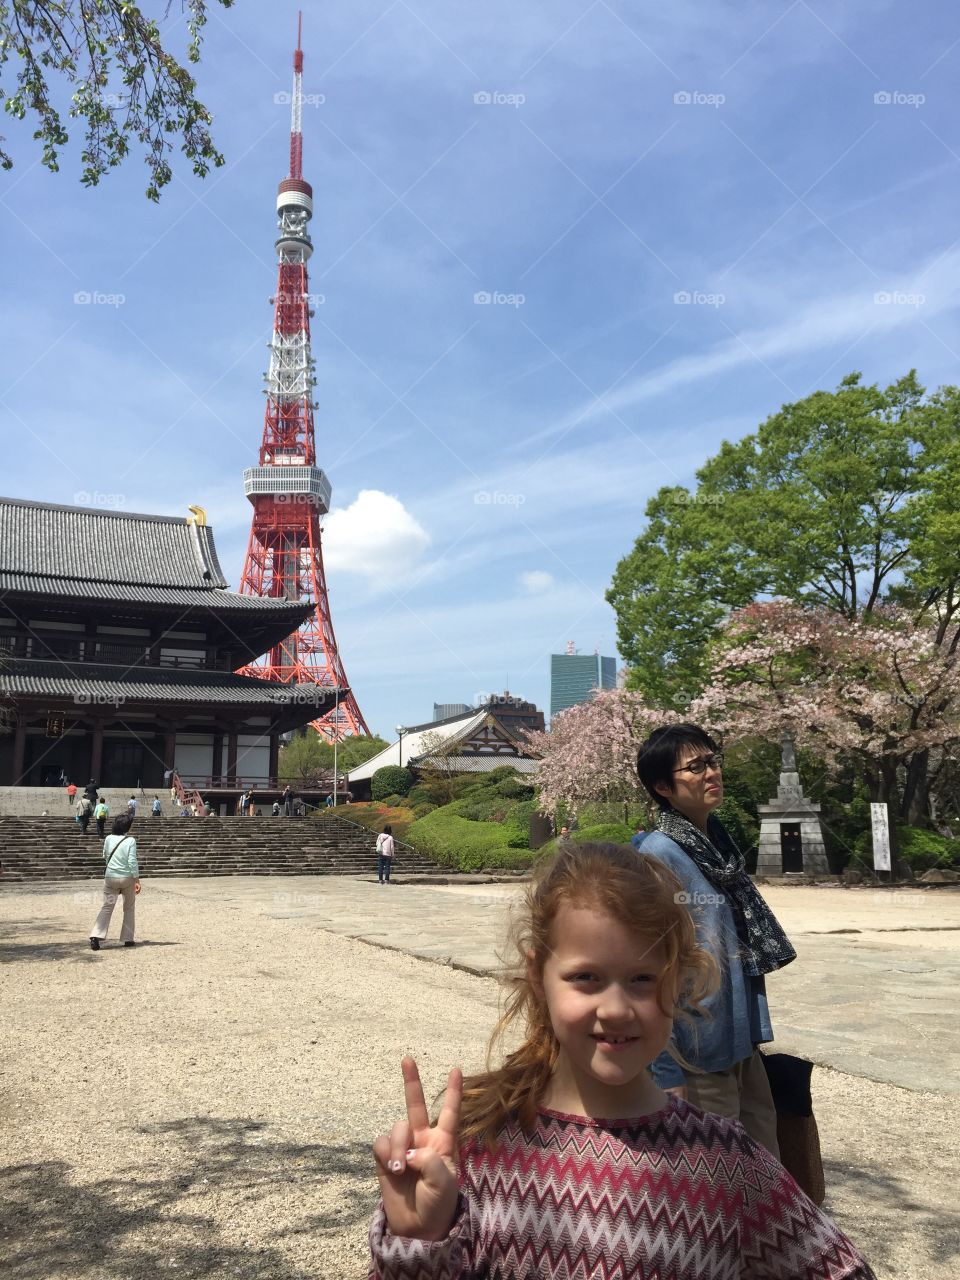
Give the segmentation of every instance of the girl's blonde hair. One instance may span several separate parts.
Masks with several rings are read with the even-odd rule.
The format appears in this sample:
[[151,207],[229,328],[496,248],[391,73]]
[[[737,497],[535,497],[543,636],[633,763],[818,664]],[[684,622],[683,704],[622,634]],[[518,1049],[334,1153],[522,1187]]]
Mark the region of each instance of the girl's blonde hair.
[[[498,1130],[509,1119],[516,1118],[525,1130],[533,1127],[537,1108],[554,1071],[559,1051],[546,1004],[537,989],[550,948],[550,930],[562,904],[591,908],[614,919],[639,936],[662,939],[667,961],[658,984],[657,998],[665,1015],[687,1019],[718,986],[718,968],[712,956],[697,944],[694,927],[680,881],[661,862],[623,845],[586,843],[563,849],[540,863],[512,922],[508,946],[517,950],[502,977],[507,993],[503,1012],[491,1036],[487,1054],[487,1071],[465,1080],[460,1141],[481,1140],[492,1146]],[[515,1022],[522,1019],[528,1033],[519,1048],[508,1054],[498,1068],[491,1068],[494,1052]]]

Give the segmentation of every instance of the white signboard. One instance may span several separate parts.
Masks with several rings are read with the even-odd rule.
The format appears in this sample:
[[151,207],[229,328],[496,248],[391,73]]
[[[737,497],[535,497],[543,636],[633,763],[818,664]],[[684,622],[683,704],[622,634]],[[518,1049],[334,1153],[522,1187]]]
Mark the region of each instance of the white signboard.
[[891,871],[891,858],[887,803],[883,803],[871,803],[871,811],[874,869],[879,870]]

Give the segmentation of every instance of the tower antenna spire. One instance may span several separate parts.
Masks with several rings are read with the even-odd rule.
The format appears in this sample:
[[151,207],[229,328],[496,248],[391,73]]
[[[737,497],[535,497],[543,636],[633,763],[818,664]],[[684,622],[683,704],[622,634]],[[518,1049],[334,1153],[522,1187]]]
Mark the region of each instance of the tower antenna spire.
[[302,687],[302,700],[312,697],[309,686],[326,686],[323,706],[329,705],[329,694],[335,690],[335,711],[319,714],[312,726],[330,742],[352,733],[370,733],[345,675],[333,628],[321,550],[321,517],[330,510],[331,486],[317,463],[314,424],[315,362],[311,354],[308,264],[313,248],[308,226],[313,212],[312,186],[302,178],[301,83],[303,58],[300,14],[294,64],[289,176],[280,182],[276,203],[279,231],[275,246],[278,257],[278,279],[266,390],[266,408],[258,464],[244,471],[244,490],[254,509],[250,538],[240,586],[241,594],[314,603],[313,612],[304,624],[255,663],[245,668],[243,673]]
[[303,54],[301,46],[302,26],[302,10],[298,14],[298,31],[297,46],[293,56],[294,75],[291,102],[290,172],[288,176],[292,179],[302,179],[302,80]]

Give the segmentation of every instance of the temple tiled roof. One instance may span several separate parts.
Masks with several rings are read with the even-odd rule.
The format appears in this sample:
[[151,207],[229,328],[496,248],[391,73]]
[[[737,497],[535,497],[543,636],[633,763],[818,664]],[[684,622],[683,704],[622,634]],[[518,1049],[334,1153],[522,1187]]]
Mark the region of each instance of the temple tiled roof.
[[147,587],[223,589],[228,585],[218,560],[211,529],[180,518],[119,512],[0,498],[0,570],[35,578],[72,579],[101,583],[122,583]]
[[0,571],[0,592],[40,593],[45,596],[92,599],[183,608],[214,608],[218,611],[263,612],[280,617],[289,613],[292,627],[298,625],[305,611],[302,602],[266,598],[210,589],[142,586],[130,584],[48,577]]
[[312,705],[325,707],[334,700],[334,691],[325,687],[306,685],[282,685],[228,672],[149,668],[21,659],[10,659],[0,670],[0,694],[70,699],[79,706],[140,701],[254,704],[268,709]]
[[193,622],[185,615],[203,610],[205,626],[213,620],[233,643],[237,666],[258,656],[298,628],[311,612],[310,602],[245,595],[229,591],[216,552],[212,528],[178,518],[55,505],[0,497],[0,596],[28,595],[41,597],[49,607],[61,613],[82,604],[114,606],[122,619],[177,610],[179,622]]

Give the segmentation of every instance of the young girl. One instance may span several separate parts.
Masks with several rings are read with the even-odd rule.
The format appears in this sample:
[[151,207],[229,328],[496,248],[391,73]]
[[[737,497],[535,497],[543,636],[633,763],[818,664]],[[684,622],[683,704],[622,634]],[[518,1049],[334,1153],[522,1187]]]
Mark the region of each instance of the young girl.
[[459,1071],[451,1070],[442,1110],[431,1127],[415,1062],[402,1060],[407,1116],[373,1144],[382,1201],[371,1226],[371,1280],[799,1280],[875,1280],[871,1270],[847,1238],[806,1197],[782,1167],[735,1122],[708,1114],[657,1088],[647,1068],[670,1040],[673,1018],[698,1009],[717,984],[716,964],[698,945],[679,882],[660,862],[620,846],[583,844],[565,848],[544,864],[528,894],[515,931],[520,963],[490,1049],[510,1026],[522,1019],[527,1036],[499,1067],[464,1082]]

